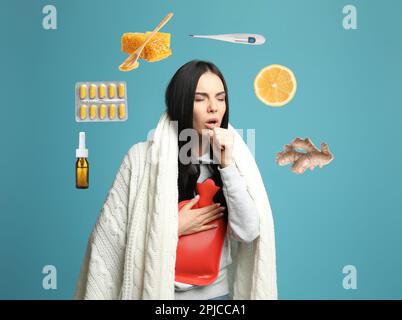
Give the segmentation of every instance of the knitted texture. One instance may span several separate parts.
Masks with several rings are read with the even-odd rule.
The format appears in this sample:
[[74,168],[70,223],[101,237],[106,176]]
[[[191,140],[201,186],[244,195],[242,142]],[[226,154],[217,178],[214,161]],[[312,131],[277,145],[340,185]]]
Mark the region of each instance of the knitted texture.
[[[75,296],[78,299],[144,299],[167,300],[174,299],[174,285],[176,250],[178,239],[178,165],[177,127],[164,112],[159,122],[152,140],[135,144],[124,158],[97,220],[89,239],[81,269]],[[260,217],[260,236],[248,244],[239,242],[233,252],[234,282],[231,286],[233,299],[277,299],[275,246],[274,227],[270,205],[261,176],[254,159],[243,140],[234,128],[229,125],[229,129],[235,136],[233,151],[233,160],[239,172],[246,180],[248,191],[255,203]]]

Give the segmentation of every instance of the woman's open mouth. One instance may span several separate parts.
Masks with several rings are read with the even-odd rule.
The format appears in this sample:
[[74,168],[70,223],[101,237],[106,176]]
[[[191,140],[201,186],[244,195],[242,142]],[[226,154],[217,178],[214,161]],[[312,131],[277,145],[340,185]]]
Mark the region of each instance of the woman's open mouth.
[[219,125],[219,120],[216,118],[212,118],[210,119],[206,122],[205,123],[205,127],[209,129],[213,129],[215,127]]

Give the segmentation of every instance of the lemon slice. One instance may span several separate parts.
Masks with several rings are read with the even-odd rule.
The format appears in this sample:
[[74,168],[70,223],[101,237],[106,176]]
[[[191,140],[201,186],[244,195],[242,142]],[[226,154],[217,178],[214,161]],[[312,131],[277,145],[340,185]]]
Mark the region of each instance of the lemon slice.
[[274,107],[280,107],[285,105],[291,101],[295,94],[297,86],[296,78],[291,70],[284,66],[275,64],[267,66],[260,71],[256,77],[254,83],[254,88],[256,96],[266,105]]

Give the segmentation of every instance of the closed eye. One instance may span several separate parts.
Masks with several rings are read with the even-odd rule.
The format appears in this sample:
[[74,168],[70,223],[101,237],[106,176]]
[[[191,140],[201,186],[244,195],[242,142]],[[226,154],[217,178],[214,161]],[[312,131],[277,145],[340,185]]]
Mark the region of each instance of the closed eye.
[[216,96],[219,101],[225,101],[226,96],[225,92],[221,92],[216,95]]
[[[206,97],[208,100],[209,96],[207,93],[203,92],[196,92],[195,94],[195,98],[194,100],[198,102],[205,101]],[[224,91],[217,93],[215,96],[218,101],[222,102],[226,100],[226,93]]]

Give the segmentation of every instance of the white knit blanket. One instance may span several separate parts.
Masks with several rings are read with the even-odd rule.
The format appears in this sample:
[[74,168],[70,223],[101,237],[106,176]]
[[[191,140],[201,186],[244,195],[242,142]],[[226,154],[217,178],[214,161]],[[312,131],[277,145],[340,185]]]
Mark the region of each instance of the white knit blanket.
[[[89,239],[77,286],[75,297],[79,299],[174,299],[175,256],[178,239],[178,190],[177,186],[178,170],[178,155],[177,130],[165,112],[161,118],[151,140],[135,144],[129,151],[124,158]],[[232,253],[233,282],[230,287],[234,299],[277,299],[276,266],[274,226],[269,200],[259,171],[251,153],[241,137],[230,124],[228,129],[234,133],[233,159],[239,172],[246,180],[248,191],[254,201],[260,216],[260,236],[250,244],[238,243],[236,248]]]

